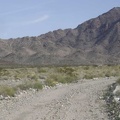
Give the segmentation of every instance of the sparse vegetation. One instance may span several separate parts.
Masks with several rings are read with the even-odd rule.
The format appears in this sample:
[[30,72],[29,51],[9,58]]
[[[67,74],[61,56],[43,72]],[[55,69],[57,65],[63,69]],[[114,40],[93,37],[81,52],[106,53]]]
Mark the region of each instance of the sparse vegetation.
[[38,73],[46,73],[48,71],[44,68],[38,68]]
[[52,87],[56,85],[56,82],[55,81],[51,79],[47,79],[45,82],[45,85],[50,86]]
[[83,78],[86,79],[93,79],[95,76],[91,74],[85,74]]
[[16,92],[16,89],[14,87],[6,86],[0,86],[0,95],[7,96],[15,97],[14,96]]
[[[25,90],[30,88],[37,89],[42,89],[42,86],[46,85],[49,86],[54,86],[59,83],[63,83],[61,84],[68,83],[77,82],[77,80],[82,79],[90,79],[102,77],[119,76],[120,76],[120,67],[119,65],[113,66],[109,65],[99,66],[95,65],[97,66],[71,66],[55,67],[34,67],[12,68],[0,68],[0,80],[10,80],[14,82],[15,81],[22,81],[19,85],[11,86],[6,84],[4,85],[8,87],[4,87],[7,89],[3,89],[2,85],[1,87],[0,85],[0,94],[3,94],[3,92],[6,96],[8,93],[11,97],[18,89],[22,90]],[[118,83],[120,84],[120,79],[118,79]],[[5,94],[5,91],[10,91],[10,93],[6,92]],[[41,80],[42,78],[42,82],[40,82]]]
[[64,66],[62,67],[40,67],[36,68],[38,67],[30,68],[10,68],[12,69],[8,68],[9,69],[5,68],[0,68],[0,76],[1,78],[5,76],[7,76],[9,79],[14,77],[14,79],[30,79],[34,80],[39,78],[40,75],[43,75],[48,77],[52,74],[63,75],[73,76],[77,76],[77,77],[82,79],[83,78],[90,79],[88,78],[101,77],[105,77],[116,76],[120,76],[120,67],[119,65],[113,66],[103,65],[105,66],[77,66],[71,67],[73,66],[69,67]]
[[22,90],[27,90],[31,88],[33,89],[40,90],[43,88],[42,84],[39,82],[27,82],[25,83],[24,83],[14,87],[11,86],[11,87],[7,85],[1,86],[0,87],[0,95],[4,96],[5,98],[7,96],[14,97],[17,92],[17,91]]
[[120,78],[118,78],[117,82],[120,86]]
[[110,120],[120,120],[120,115],[119,117],[120,113],[120,106],[119,102],[116,102],[114,98],[115,96],[116,98],[118,93],[116,93],[114,94],[113,92],[115,89],[117,85],[117,83],[113,83],[115,84],[110,85],[106,91],[105,95],[104,93],[104,98],[106,102],[106,106],[109,117]]
[[31,88],[36,89],[38,90],[43,88],[42,84],[39,82],[28,82],[21,84],[17,86],[17,89],[23,90],[27,90]]
[[73,76],[72,74],[70,75],[63,73],[62,74],[58,73],[57,74],[53,74],[48,77],[46,81],[45,80],[46,85],[51,86],[53,86],[58,83],[64,83],[62,84],[67,83],[71,83],[76,81],[77,80],[77,76]]

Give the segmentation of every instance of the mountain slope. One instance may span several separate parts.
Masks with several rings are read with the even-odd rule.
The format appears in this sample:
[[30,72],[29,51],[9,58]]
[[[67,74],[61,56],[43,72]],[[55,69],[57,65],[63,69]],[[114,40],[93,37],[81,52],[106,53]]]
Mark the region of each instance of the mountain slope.
[[120,63],[120,11],[120,7],[116,7],[105,13],[101,15],[96,18],[91,19],[79,25],[74,29],[69,29],[61,30],[61,29],[41,35],[37,37],[25,37],[21,38],[11,39],[5,41],[1,40],[0,43],[0,58],[1,60],[13,62],[23,64],[31,64],[42,65],[55,64],[59,65],[68,64],[73,64],[77,65],[84,64],[116,64]]

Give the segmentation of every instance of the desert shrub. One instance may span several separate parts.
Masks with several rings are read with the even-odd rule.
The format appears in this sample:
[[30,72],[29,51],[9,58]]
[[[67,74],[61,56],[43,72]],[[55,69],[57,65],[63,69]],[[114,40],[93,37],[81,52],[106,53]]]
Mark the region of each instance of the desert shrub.
[[60,67],[59,69],[58,67],[58,72],[63,73],[67,73],[75,71],[74,70],[74,68],[70,67]]
[[59,73],[63,73],[66,74],[70,76],[73,76],[77,75],[76,71],[78,70],[74,67],[61,67],[57,69],[58,74]]
[[55,81],[51,79],[47,79],[45,82],[45,85],[50,86],[52,87],[56,85],[56,82]]
[[105,77],[110,77],[112,75],[109,73],[105,73]]
[[120,78],[119,79],[118,77],[117,82],[120,86]]
[[48,71],[44,68],[38,68],[38,73],[46,73]]
[[32,88],[32,84],[28,83],[24,83],[17,86],[17,88],[19,88],[21,90],[26,90],[30,88]]
[[89,70],[91,68],[88,66],[84,66],[83,69],[85,70]]
[[93,79],[94,77],[94,75],[90,74],[85,74],[83,78],[86,79]]
[[39,90],[37,89],[42,89],[43,86],[42,85],[40,82],[28,82],[21,84],[16,87],[19,88],[21,90],[27,90],[31,88],[35,89]]
[[20,79],[19,75],[15,75],[14,78],[15,80]]
[[4,69],[0,67],[0,72],[4,71],[2,70]]
[[9,71],[5,69],[2,69],[1,67],[0,74],[2,76],[8,76],[9,75]]
[[[51,86],[55,86],[56,83],[71,83],[77,81],[77,77],[76,76],[72,76],[67,74],[53,74],[49,76],[46,81],[47,84],[46,85]],[[49,84],[50,85],[48,85],[48,84]]]
[[14,87],[4,86],[0,86],[0,95],[7,96],[15,97],[14,96],[16,92],[16,89]]
[[65,83],[70,83],[77,82],[77,77],[75,76],[65,76],[64,81],[65,79]]
[[33,75],[30,77],[33,81],[34,80],[38,79],[38,76],[37,75]]
[[40,82],[36,82],[33,84],[33,88],[38,90],[43,88],[42,84]]

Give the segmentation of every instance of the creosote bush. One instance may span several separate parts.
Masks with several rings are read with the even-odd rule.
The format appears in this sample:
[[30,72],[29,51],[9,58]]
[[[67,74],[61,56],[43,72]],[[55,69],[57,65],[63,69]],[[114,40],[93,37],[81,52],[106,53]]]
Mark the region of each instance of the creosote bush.
[[[54,86],[59,83],[68,83],[77,82],[77,80],[84,79],[90,79],[102,77],[120,76],[120,66],[118,65],[113,65],[115,66],[109,65],[105,65],[101,66],[96,65],[92,66],[66,66],[60,67],[56,66],[46,67],[34,67],[8,68],[0,68],[0,80],[15,80],[20,81],[20,84],[14,87],[13,88],[9,86],[4,88],[1,85],[0,88],[0,94],[4,93],[4,95],[10,94],[8,95],[13,96],[13,92],[14,93],[19,90],[26,90],[30,88],[37,89],[42,89],[42,86],[46,85],[49,86]],[[28,82],[21,84],[21,81],[24,82],[24,80]],[[120,79],[119,77],[118,82],[120,85]],[[39,81],[42,79],[41,84]]]
[[14,96],[16,92],[16,88],[7,86],[0,86],[0,95],[7,96],[9,96],[14,97]]
[[38,90],[40,90],[44,87],[43,86],[40,82],[31,82],[33,83],[29,82],[25,82],[27,83],[24,83],[14,87],[6,86],[0,86],[0,95],[7,97],[6,96],[14,97],[17,92],[17,91],[22,90],[27,90],[31,88]]
[[120,78],[119,79],[118,77],[117,82],[120,86]]
[[51,79],[48,79],[45,81],[45,85],[53,87],[58,83],[56,82],[55,81]]
[[86,79],[93,79],[94,77],[94,75],[89,74],[85,74],[83,78]]
[[57,73],[59,74],[55,74],[49,75],[49,76],[45,82],[46,85],[50,86],[54,86],[58,83],[64,83],[62,84],[66,83],[70,83],[78,81],[77,80],[77,76],[71,74],[69,75],[64,73],[63,75],[63,73],[61,74]]
[[44,68],[38,68],[38,73],[46,73],[48,71]]
[[28,82],[21,84],[17,86],[17,89],[23,90],[27,90],[31,88],[36,89],[38,90],[43,88],[42,84],[39,82]]

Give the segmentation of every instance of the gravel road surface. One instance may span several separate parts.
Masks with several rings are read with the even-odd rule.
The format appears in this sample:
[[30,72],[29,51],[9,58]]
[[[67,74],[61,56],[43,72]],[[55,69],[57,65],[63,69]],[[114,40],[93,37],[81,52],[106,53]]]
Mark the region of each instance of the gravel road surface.
[[0,101],[0,120],[108,120],[107,113],[105,113],[104,104],[105,106],[105,101],[100,99],[101,95],[102,97],[103,92],[107,87],[109,85],[115,82],[115,78],[100,78],[102,79],[92,80],[85,80],[82,82],[74,83],[72,84],[59,86],[37,92],[33,94],[34,93],[28,92],[27,94],[25,93],[16,98],[9,100],[4,100]]

